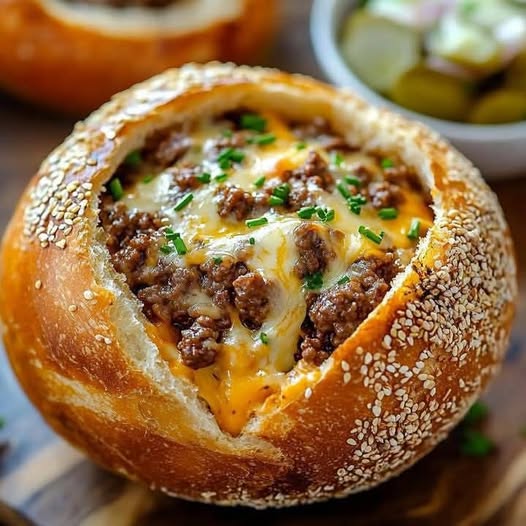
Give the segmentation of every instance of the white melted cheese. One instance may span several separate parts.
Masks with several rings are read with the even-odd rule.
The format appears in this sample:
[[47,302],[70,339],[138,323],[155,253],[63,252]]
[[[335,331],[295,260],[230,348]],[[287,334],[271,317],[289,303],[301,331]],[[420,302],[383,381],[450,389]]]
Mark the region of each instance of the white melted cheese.
[[[240,259],[236,255],[242,250],[244,261],[249,269],[259,272],[271,285],[271,309],[260,331],[252,331],[243,326],[235,312],[231,313],[233,327],[227,332],[215,364],[204,369],[192,370],[181,364],[174,342],[164,341],[163,347],[171,362],[174,374],[186,376],[195,384],[202,398],[207,402],[221,427],[233,434],[240,433],[251,414],[269,398],[285,397],[286,386],[300,386],[304,384],[295,365],[294,355],[306,311],[303,284],[293,270],[298,256],[293,231],[304,221],[296,213],[271,210],[265,214],[269,224],[250,229],[243,221],[219,218],[215,194],[218,184],[213,178],[223,172],[216,163],[204,160],[194,147],[184,160],[203,163],[203,171],[211,174],[212,181],[193,191],[193,200],[182,210],[177,212],[168,198],[171,179],[169,172],[159,174],[149,183],[138,181],[123,198],[123,202],[131,209],[163,213],[174,231],[180,234],[188,249],[187,256],[171,254],[165,257],[177,259],[179,264],[196,265],[216,257]],[[351,213],[345,200],[336,190],[330,194],[313,185],[310,189],[318,205],[334,209],[335,219],[327,224],[312,220],[325,238],[331,237],[331,245],[336,254],[323,276],[324,288],[333,286],[345,273],[354,260],[378,252],[379,247],[358,233],[359,226],[364,224],[376,232],[385,231],[385,242],[401,249],[413,247],[406,235],[412,217],[431,221],[431,213],[420,196],[410,196],[402,206],[398,218],[391,221],[381,220],[373,210],[363,210],[360,216]],[[269,130],[278,138],[272,145],[244,147],[245,159],[228,171],[227,184],[235,184],[250,192],[255,192],[254,182],[262,175],[268,180],[284,171],[301,166],[312,149],[317,149],[328,160],[327,154],[313,141],[303,151],[296,148],[297,140],[283,123],[273,116],[266,116]],[[195,126],[191,138],[206,152],[212,138],[217,138],[224,129],[217,123],[205,121]],[[378,169],[376,161],[362,153],[348,153],[338,170],[343,174],[352,172],[353,167],[359,164],[371,165],[373,169]],[[195,292],[192,309],[202,314],[218,315],[218,309],[204,292]],[[319,374],[318,370],[301,364],[303,379]],[[268,336],[268,344],[261,342],[261,332]],[[252,246],[248,241],[251,237],[256,241]]]

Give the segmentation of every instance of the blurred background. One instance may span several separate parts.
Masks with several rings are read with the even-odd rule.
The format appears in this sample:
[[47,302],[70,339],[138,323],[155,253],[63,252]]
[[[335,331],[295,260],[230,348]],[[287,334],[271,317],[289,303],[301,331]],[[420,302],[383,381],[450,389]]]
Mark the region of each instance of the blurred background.
[[[373,491],[341,501],[297,510],[265,512],[220,509],[166,499],[103,472],[53,435],[23,396],[10,373],[3,352],[0,359],[0,500],[0,524],[77,525],[159,525],[201,523],[209,524],[246,524],[261,521],[267,524],[446,525],[466,524],[526,525],[526,237],[523,215],[526,187],[526,3],[518,0],[389,0],[362,2],[327,0],[250,0],[242,18],[214,26],[214,31],[185,36],[182,40],[147,42],[132,50],[121,33],[105,43],[92,36],[70,34],[62,28],[48,26],[38,0],[0,0],[0,195],[0,227],[3,231],[21,192],[46,155],[66,137],[74,123],[120,82],[126,86],[158,68],[190,59],[228,59],[276,67],[349,87],[374,103],[387,106],[430,125],[449,138],[479,166],[502,203],[515,240],[520,274],[521,301],[506,364],[471,420],[462,426],[437,450],[405,474]],[[85,3],[104,3],[93,0],[60,0],[55,16],[64,16],[73,27],[92,19]],[[473,427],[491,446],[472,456],[461,453],[465,426]],[[226,18],[232,1],[186,1],[182,4],[205,4],[208,17]],[[113,77],[101,67],[115,67]],[[96,23],[113,23],[109,17]]]

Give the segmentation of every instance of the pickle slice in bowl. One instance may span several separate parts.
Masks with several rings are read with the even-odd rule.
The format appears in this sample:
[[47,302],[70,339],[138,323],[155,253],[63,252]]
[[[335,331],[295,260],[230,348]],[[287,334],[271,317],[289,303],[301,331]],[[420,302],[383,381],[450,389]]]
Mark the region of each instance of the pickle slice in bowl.
[[479,99],[473,108],[469,116],[469,122],[476,124],[501,124],[526,120],[526,93],[519,90],[505,89],[499,89],[485,95]]
[[384,93],[389,91],[403,73],[417,64],[421,58],[421,43],[419,33],[410,28],[399,24],[387,19],[373,15],[365,11],[358,11],[354,16],[350,17],[344,25],[341,40],[341,47],[343,55],[354,71],[364,82],[377,91]]
[[469,85],[460,79],[432,70],[422,65],[420,65],[407,72],[398,80],[390,94],[393,101],[400,105],[416,112],[447,120],[459,121],[464,119],[469,111],[471,103],[472,91]]

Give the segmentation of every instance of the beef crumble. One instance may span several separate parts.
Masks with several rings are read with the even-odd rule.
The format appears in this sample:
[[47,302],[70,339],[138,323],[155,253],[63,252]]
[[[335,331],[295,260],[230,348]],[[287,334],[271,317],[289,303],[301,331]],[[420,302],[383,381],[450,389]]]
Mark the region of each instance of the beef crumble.
[[330,260],[336,256],[334,252],[320,234],[319,230],[314,224],[308,223],[301,223],[294,231],[294,239],[298,252],[298,258],[295,264],[294,270],[297,276],[301,279],[319,272],[323,273],[326,269]]
[[235,295],[234,301],[235,305],[239,312],[240,319],[243,324],[250,329],[259,329],[262,325],[267,316],[270,309],[269,297],[270,287],[267,281],[258,272],[250,272],[237,278],[233,283]]
[[239,187],[234,185],[222,185],[216,190],[217,202],[217,207],[218,215],[223,218],[232,217],[239,221],[246,219],[251,214],[255,200],[251,193],[245,191]]
[[323,362],[330,354],[336,348],[350,336],[382,300],[389,289],[392,280],[400,270],[393,254],[389,252],[382,257],[373,257],[358,260],[352,264],[349,270],[349,281],[335,286],[324,291],[315,298],[311,299],[306,318],[303,325],[305,336],[300,343],[297,357],[316,364]]

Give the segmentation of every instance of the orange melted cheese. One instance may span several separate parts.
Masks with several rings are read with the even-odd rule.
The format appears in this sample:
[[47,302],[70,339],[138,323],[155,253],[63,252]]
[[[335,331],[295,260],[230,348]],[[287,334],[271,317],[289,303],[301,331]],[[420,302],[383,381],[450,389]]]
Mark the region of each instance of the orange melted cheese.
[[[161,172],[148,184],[138,182],[131,187],[123,199],[129,208],[150,211],[160,210],[170,221],[174,230],[180,233],[188,248],[186,256],[169,255],[185,265],[199,264],[213,257],[230,257],[240,246],[247,247],[245,262],[250,269],[257,270],[273,285],[270,312],[260,331],[249,331],[232,313],[232,328],[227,332],[214,365],[198,370],[190,369],[181,362],[171,330],[160,326],[150,331],[175,375],[186,378],[195,385],[200,397],[207,403],[221,429],[238,436],[254,412],[276,407],[300,396],[320,375],[319,368],[302,363],[296,365],[294,358],[301,325],[306,315],[303,285],[293,272],[297,254],[292,231],[303,221],[295,213],[267,212],[268,224],[250,229],[243,222],[224,220],[218,216],[214,195],[217,185],[213,180],[193,192],[194,198],[184,210],[177,212],[166,205],[165,198],[170,182],[170,174]],[[358,233],[359,225],[366,225],[375,232],[385,231],[385,241],[411,254],[416,244],[406,237],[412,218],[420,218],[422,233],[433,223],[432,213],[419,193],[407,190],[397,218],[389,221],[380,219],[373,207],[364,207],[360,216],[350,213],[346,202],[336,190],[329,194],[313,185],[310,189],[321,206],[332,208],[336,217],[327,226],[341,233],[341,242],[334,245],[337,255],[323,275],[324,289],[332,286],[344,275],[351,263],[362,256],[373,255],[383,249]],[[263,175],[268,180],[287,170],[302,166],[311,150],[316,150],[329,162],[329,156],[316,141],[307,140],[307,148],[297,149],[298,142],[285,122],[275,115],[265,114],[268,132],[276,135],[276,141],[265,146],[251,145],[243,148],[245,159],[228,170],[228,184],[235,184],[250,192],[255,190],[254,181]],[[193,143],[201,146],[187,154],[186,160],[203,163],[203,172],[209,172],[213,177],[223,172],[216,163],[202,158],[201,148],[206,149],[209,141],[218,137],[224,129],[216,121],[204,120],[195,125],[192,131]],[[333,168],[336,174],[352,173],[354,167],[363,164],[379,171],[378,162],[365,153],[345,153],[341,165]],[[206,293],[196,293],[195,304],[212,311],[216,308]],[[262,343],[260,336],[263,331],[268,335],[268,344]],[[248,242],[250,236],[256,240],[252,247]]]

